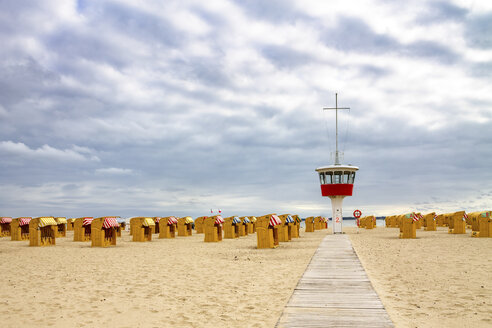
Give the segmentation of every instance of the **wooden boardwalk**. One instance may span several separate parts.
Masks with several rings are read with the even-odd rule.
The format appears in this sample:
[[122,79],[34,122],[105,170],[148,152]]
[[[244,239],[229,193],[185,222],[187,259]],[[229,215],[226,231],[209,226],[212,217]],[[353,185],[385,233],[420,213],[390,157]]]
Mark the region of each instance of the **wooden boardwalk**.
[[299,282],[283,312],[276,327],[394,327],[358,258],[347,235],[338,234],[336,235],[328,235],[324,238]]

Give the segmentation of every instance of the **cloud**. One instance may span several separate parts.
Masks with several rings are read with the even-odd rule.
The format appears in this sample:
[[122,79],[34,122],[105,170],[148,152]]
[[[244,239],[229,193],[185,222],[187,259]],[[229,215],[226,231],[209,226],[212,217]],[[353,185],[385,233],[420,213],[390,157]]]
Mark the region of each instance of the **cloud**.
[[45,159],[61,161],[93,161],[97,162],[100,161],[98,157],[90,153],[92,153],[88,148],[73,146],[72,149],[65,149],[63,150],[54,148],[46,144],[38,148],[33,149],[20,142],[17,143],[12,141],[0,141],[0,151],[8,155],[18,156],[25,159]]
[[298,19],[305,19],[309,17],[296,8],[296,5],[291,0],[273,0],[269,1],[253,0],[238,0],[234,2],[245,10],[247,14],[257,18],[273,22],[293,22]]
[[311,63],[314,59],[311,54],[301,52],[286,46],[268,45],[263,47],[262,52],[263,55],[275,64],[282,68],[288,68],[292,69],[302,65],[307,65]]
[[417,17],[417,22],[422,23],[429,24],[436,23],[440,23],[448,21],[460,21],[464,20],[469,12],[469,10],[463,7],[457,6],[452,3],[445,1],[431,1],[425,8],[422,14]]
[[90,208],[93,214],[116,211],[121,216],[172,213],[199,215],[213,207],[235,214],[253,215],[275,211],[308,215],[329,213],[329,202],[321,197],[315,168],[329,163],[334,146],[334,113],[323,113],[321,107],[334,105],[334,93],[339,92],[339,105],[351,107],[351,113],[339,113],[340,145],[347,161],[359,166],[355,197],[345,200],[347,214],[360,205],[379,214],[430,202],[441,208],[467,205],[460,201],[482,194],[481,202],[468,202],[476,207],[491,198],[482,191],[490,192],[492,177],[486,166],[492,156],[487,128],[492,120],[492,97],[486,82],[492,59],[487,49],[487,12],[440,2],[408,2],[403,9],[385,1],[371,1],[354,6],[338,2],[281,1],[147,2],[135,6],[129,1],[71,2],[58,6],[55,2],[1,3],[0,104],[0,177],[9,190],[0,192],[0,205],[8,211],[21,211],[27,203],[33,212],[49,209],[83,214]]
[[110,168],[104,168],[96,169],[96,174],[101,174],[118,175],[122,175],[133,174],[133,170],[129,169],[119,168],[112,167]]
[[383,54],[396,56],[401,55],[411,57],[424,58],[436,60],[446,64],[452,63],[459,59],[459,55],[445,45],[435,41],[421,40],[405,43],[388,34],[378,33],[373,30],[364,20],[357,17],[343,16],[339,17],[335,26],[324,30],[321,36],[322,40],[328,47],[347,52],[354,52],[378,55]]
[[483,49],[492,49],[492,12],[488,12],[486,13],[477,14],[470,16],[465,25],[465,33],[466,41],[468,45],[474,48]]

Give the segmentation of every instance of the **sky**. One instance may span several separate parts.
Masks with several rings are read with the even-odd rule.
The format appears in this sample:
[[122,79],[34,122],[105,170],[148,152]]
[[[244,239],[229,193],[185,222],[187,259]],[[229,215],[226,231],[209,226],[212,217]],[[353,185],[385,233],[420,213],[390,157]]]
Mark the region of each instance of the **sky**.
[[0,1],[0,216],[170,216],[201,216],[220,209],[225,216],[293,213],[303,217],[315,215],[331,216],[330,199],[321,197],[316,167],[332,164],[335,147],[335,113],[321,108],[335,106],[335,92],[340,106],[351,109],[339,111],[339,132],[343,163],[359,166],[352,197],[344,198],[344,215],[349,217],[356,208],[366,215],[389,215],[414,211],[443,213],[492,209],[492,1],[319,1],[315,0],[103,1]]

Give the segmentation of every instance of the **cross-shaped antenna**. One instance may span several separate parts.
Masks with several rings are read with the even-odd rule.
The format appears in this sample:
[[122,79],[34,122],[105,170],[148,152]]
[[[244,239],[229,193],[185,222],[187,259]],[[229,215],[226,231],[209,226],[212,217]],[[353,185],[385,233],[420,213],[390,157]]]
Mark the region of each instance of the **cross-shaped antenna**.
[[325,110],[335,110],[336,114],[336,144],[335,161],[335,165],[340,165],[339,157],[338,144],[338,110],[341,109],[351,109],[348,107],[338,107],[337,96],[337,92],[336,94],[336,107],[334,108],[328,108],[326,107],[322,109]]

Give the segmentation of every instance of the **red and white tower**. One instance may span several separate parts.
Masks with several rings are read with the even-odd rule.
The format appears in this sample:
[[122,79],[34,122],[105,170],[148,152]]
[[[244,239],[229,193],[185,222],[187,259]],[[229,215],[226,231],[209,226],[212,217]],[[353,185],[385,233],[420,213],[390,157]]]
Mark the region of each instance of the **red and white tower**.
[[325,110],[329,110],[334,109],[336,114],[336,142],[335,161],[334,165],[324,166],[316,169],[320,177],[321,191],[322,196],[331,198],[332,207],[332,223],[333,233],[342,233],[343,215],[342,209],[343,199],[347,196],[352,196],[355,177],[355,173],[360,168],[350,165],[344,165],[340,164],[340,153],[338,149],[338,109],[348,109],[350,108],[343,107],[339,108],[337,102],[337,93],[336,95],[336,108],[322,108]]

